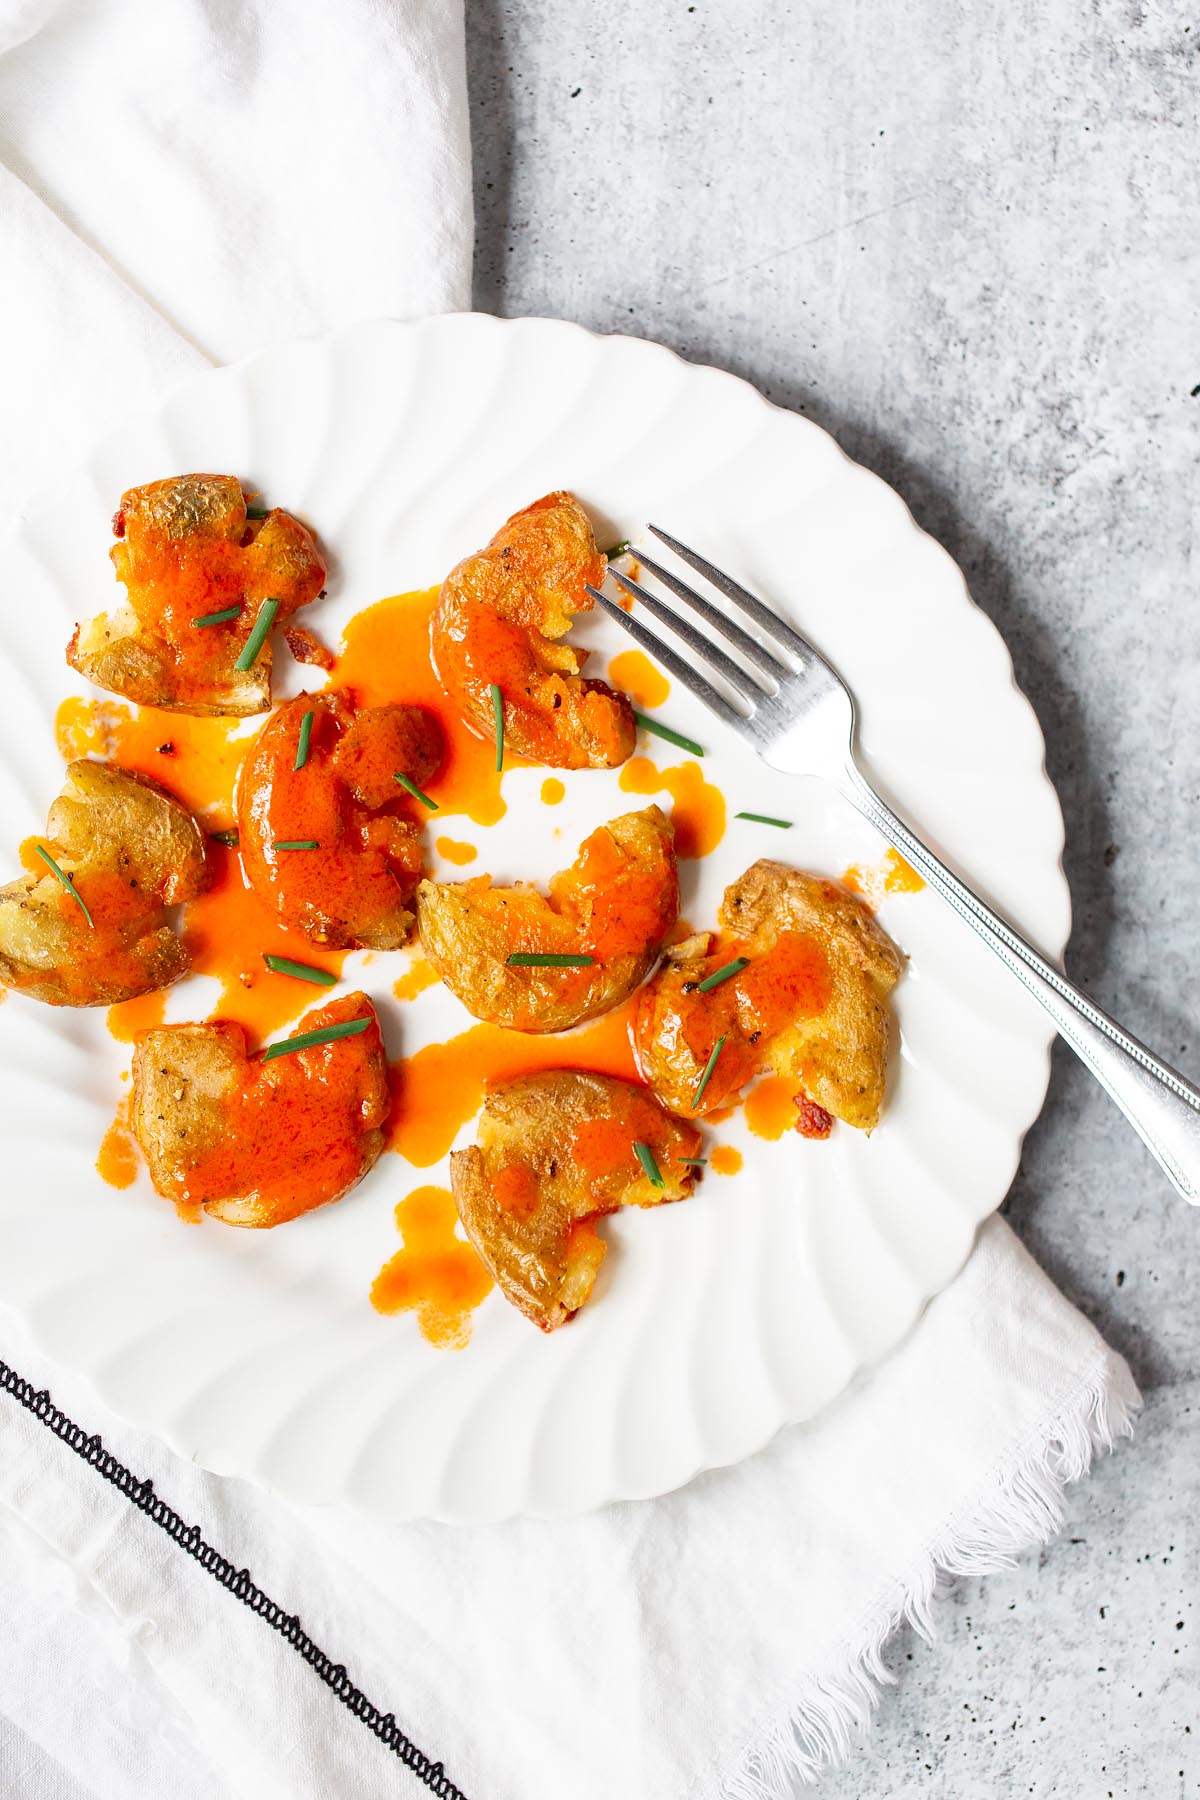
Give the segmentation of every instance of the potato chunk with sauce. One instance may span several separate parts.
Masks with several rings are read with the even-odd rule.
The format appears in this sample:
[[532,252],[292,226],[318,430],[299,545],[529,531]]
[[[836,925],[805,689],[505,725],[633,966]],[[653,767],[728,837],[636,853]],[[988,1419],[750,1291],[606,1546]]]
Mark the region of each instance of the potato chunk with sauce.
[[84,759],[68,764],[65,786],[49,810],[45,848],[72,882],[72,894],[45,865],[0,889],[0,982],[48,1005],[107,1006],[174,983],[190,969],[189,952],[166,919],[166,907],[194,898],[208,886],[205,836],[191,814],[170,794],[148,778],[120,767]]
[[[477,1018],[513,1029],[538,1033],[561,1031],[615,1007],[634,990],[652,968],[678,913],[678,889],[672,825],[657,806],[620,816],[585,839],[575,865],[551,878],[548,898],[528,884],[496,888],[486,876],[454,884],[423,880],[416,896],[422,949],[444,982]],[[582,967],[511,966],[509,956],[522,954],[581,955],[592,959]]]
[[[700,1134],[667,1114],[648,1090],[613,1078],[578,1070],[556,1070],[519,1078],[490,1090],[481,1113],[476,1144],[450,1156],[451,1185],[459,1215],[470,1240],[507,1299],[544,1331],[554,1330],[579,1309],[590,1293],[607,1248],[594,1227],[597,1219],[626,1205],[648,1207],[685,1198],[691,1192],[694,1170],[679,1159],[697,1156]],[[639,1141],[648,1149],[663,1184],[655,1187],[633,1148]]]
[[606,567],[584,509],[572,494],[560,491],[548,495],[511,517],[486,547],[461,561],[444,582],[432,624],[432,649],[438,675],[467,721],[486,737],[494,732],[493,684],[499,687],[503,707],[505,744],[535,762],[559,768],[612,767],[627,760],[635,745],[636,727],[630,701],[599,680],[582,677],[585,654],[562,642],[576,614],[594,606],[584,584],[601,585]]
[[[300,696],[277,711],[256,738],[240,774],[237,804],[242,863],[252,887],[275,905],[282,922],[323,947],[393,949],[406,943],[414,921],[413,894],[422,872],[419,814],[423,808],[394,777],[403,772],[420,787],[440,767],[444,752],[438,721],[421,708],[395,705],[357,711],[347,693],[331,691]],[[305,761],[296,769],[304,716],[313,714]]]
[[[327,569],[310,531],[289,513],[276,509],[249,520],[240,481],[230,476],[190,473],[128,490],[112,523],[118,541],[110,553],[127,603],[78,627],[67,650],[67,662],[97,685],[143,705],[203,715],[245,715],[269,710],[272,654],[269,633],[246,671],[236,667],[264,601],[275,600],[277,624],[319,596]],[[237,608],[235,616],[208,623],[197,622]]]
[[[688,1115],[716,1044],[723,1041],[696,1112],[702,1115],[729,1104],[754,1076],[770,1071],[796,1082],[797,1124],[803,1135],[826,1136],[830,1115],[867,1132],[878,1122],[884,1091],[890,1025],[887,998],[901,971],[901,955],[867,907],[835,881],[762,859],[726,890],[719,918],[728,935],[717,942],[703,932],[668,951],[663,967],[637,999],[633,1039],[640,1072],[669,1108]],[[703,993],[700,984],[738,957],[748,965]]]
[[132,1122],[157,1192],[175,1202],[202,1206],[206,1213],[231,1225],[259,1228],[275,1226],[342,1197],[372,1167],[384,1145],[383,1127],[389,1108],[386,1063],[378,1025],[368,996],[356,991],[305,1015],[293,1036],[365,1017],[370,1021],[365,1031],[266,1060],[249,1055],[244,1028],[231,1021],[180,1024],[144,1032],[134,1053]]

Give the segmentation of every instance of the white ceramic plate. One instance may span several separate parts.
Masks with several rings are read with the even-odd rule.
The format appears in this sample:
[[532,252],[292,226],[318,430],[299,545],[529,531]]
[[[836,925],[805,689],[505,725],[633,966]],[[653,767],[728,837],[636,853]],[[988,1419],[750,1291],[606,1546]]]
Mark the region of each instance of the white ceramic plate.
[[[759,1448],[783,1423],[808,1418],[896,1343],[965,1260],[979,1222],[1002,1201],[1046,1086],[1051,1028],[1033,1002],[933,895],[886,900],[880,917],[912,959],[896,997],[900,1044],[886,1116],[871,1140],[840,1126],[827,1143],[757,1141],[735,1121],[721,1130],[746,1156],[739,1177],[708,1177],[689,1203],[609,1221],[610,1252],[594,1299],[570,1326],[545,1339],[494,1293],[477,1313],[470,1347],[454,1354],[428,1347],[411,1316],[379,1317],[367,1302],[372,1276],[398,1246],[391,1208],[413,1185],[445,1177],[388,1155],[346,1201],[269,1233],[183,1227],[143,1177],[126,1192],[104,1186],[93,1167],[129,1052],[109,1039],[102,1014],[49,1009],[11,995],[0,1009],[0,1299],[19,1309],[51,1356],[91,1376],[106,1403],[204,1465],[254,1478],[301,1500],[349,1502],[381,1515],[469,1520],[574,1513],[617,1498],[658,1494]],[[63,693],[83,690],[62,661],[72,623],[112,602],[109,519],[125,487],[177,471],[226,470],[310,519],[334,555],[329,597],[309,616],[330,643],[353,612],[384,594],[431,585],[516,508],[554,486],[575,489],[592,512],[602,544],[661,522],[791,614],[842,669],[860,699],[863,748],[882,789],[1051,955],[1064,945],[1069,919],[1059,806],[1044,773],[1042,739],[999,636],[969,600],[957,569],[890,491],[809,421],[773,408],[744,383],[639,340],[597,337],[564,323],[464,315],[405,325],[384,321],[276,349],[190,382],[157,410],[128,421],[28,516],[0,564],[0,843],[40,830],[62,775],[51,724]],[[711,748],[704,768],[738,807],[796,819],[789,835],[732,820],[717,852],[684,870],[684,914],[710,924],[723,886],[758,855],[776,855],[835,874],[884,847],[831,788],[770,773],[677,690],[662,715]],[[496,877],[545,877],[593,825],[635,804],[609,772],[569,776],[566,804],[547,810],[533,769],[506,776],[507,817],[489,833],[455,820]],[[393,1052],[464,1029],[466,1013],[439,987],[401,1008],[390,997],[400,958],[380,958],[358,977],[378,1000]],[[172,993],[168,1017],[204,1016],[210,1000],[195,977]],[[621,646],[602,620],[583,629],[599,660]],[[657,742],[643,745],[664,766],[681,757]]]

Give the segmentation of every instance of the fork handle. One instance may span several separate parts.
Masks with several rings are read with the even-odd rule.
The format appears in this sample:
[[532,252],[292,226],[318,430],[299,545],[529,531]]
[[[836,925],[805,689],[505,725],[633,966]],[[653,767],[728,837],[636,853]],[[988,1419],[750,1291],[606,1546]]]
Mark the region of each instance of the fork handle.
[[848,766],[850,799],[922,876],[979,935],[1043,1005],[1059,1031],[1116,1102],[1182,1196],[1194,1205],[1200,1202],[1200,1091],[1131,1035],[1046,960],[954,874],[881,799],[852,762]]

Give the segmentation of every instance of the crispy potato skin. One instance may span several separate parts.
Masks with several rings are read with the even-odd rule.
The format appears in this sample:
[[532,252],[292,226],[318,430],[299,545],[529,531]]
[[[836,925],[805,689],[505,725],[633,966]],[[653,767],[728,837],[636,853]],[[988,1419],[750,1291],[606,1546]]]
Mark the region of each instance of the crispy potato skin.
[[186,947],[167,922],[164,908],[196,897],[209,884],[205,836],[193,817],[174,797],[146,777],[116,766],[81,759],[68,766],[64,788],[49,810],[46,846],[90,909],[94,926],[52,873],[28,874],[0,889],[0,982],[52,1006],[107,1006],[168,985],[186,973],[191,963]]
[[[559,1327],[587,1300],[607,1247],[595,1232],[595,1219],[625,1205],[652,1206],[688,1197],[694,1173],[678,1159],[697,1155],[699,1133],[668,1115],[647,1090],[603,1075],[565,1069],[523,1077],[492,1089],[484,1104],[475,1145],[450,1157],[451,1183],[456,1205],[466,1233],[506,1298],[545,1332]],[[656,1189],[643,1171],[632,1148],[637,1140],[649,1145],[664,1182]]]
[[[317,597],[324,584],[327,568],[310,532],[291,515],[275,508],[263,520],[248,520],[240,482],[229,476],[193,474],[161,480],[126,492],[113,524],[118,541],[111,552],[118,580],[126,587],[127,602],[112,614],[102,613],[77,629],[67,650],[67,661],[94,683],[138,703],[203,715],[247,715],[270,707],[271,646],[268,638],[248,672],[234,668],[263,600],[278,599],[277,624]],[[195,619],[237,604],[242,608],[237,620],[198,628]]]
[[[237,805],[242,863],[250,884],[274,904],[284,924],[300,931],[315,944],[336,948],[396,949],[407,941],[414,921],[413,894],[422,870],[418,819],[425,810],[393,779],[396,769],[412,775],[418,786],[430,779],[442,762],[444,749],[437,720],[418,707],[390,706],[356,711],[349,695],[336,691],[302,696],[277,710],[258,735],[240,774]],[[301,770],[294,769],[303,716],[314,713],[307,761]],[[317,850],[277,850],[277,843],[316,840]]]
[[[678,887],[672,827],[657,805],[616,818],[587,838],[574,865],[551,880],[549,899],[529,885],[495,888],[487,876],[459,883],[421,882],[416,900],[423,951],[446,984],[477,1018],[518,1030],[541,1033],[561,1031],[615,1007],[634,991],[655,963],[678,912]],[[591,954],[595,964],[581,968],[509,967],[506,958],[513,952]]]
[[[763,859],[726,890],[719,918],[731,938],[714,947],[708,934],[699,934],[669,952],[663,967],[638,998],[633,1037],[639,1068],[666,1106],[686,1114],[717,1038],[726,1039],[698,1110],[703,1114],[728,1104],[753,1076],[769,1071],[797,1081],[798,1128],[807,1136],[825,1135],[820,1110],[868,1133],[878,1121],[884,1093],[889,1027],[888,996],[901,971],[902,957],[865,905],[836,882]],[[750,958],[749,967],[703,995],[698,983],[738,955]]]
[[230,1021],[182,1024],[153,1030],[142,1035],[133,1054],[132,1122],[157,1192],[179,1204],[194,1204],[224,1223],[253,1228],[272,1227],[340,1198],[361,1179],[380,1155],[389,1103],[384,1049],[369,999],[359,991],[306,1014],[292,1035],[366,1015],[373,1020],[367,1032],[263,1062],[248,1055],[245,1029]]
[[607,561],[597,550],[588,516],[573,495],[561,491],[549,494],[510,518],[485,548],[461,561],[444,582],[432,623],[432,650],[439,676],[467,721],[489,738],[495,730],[491,684],[499,685],[504,703],[505,745],[538,763],[559,768],[612,767],[626,760],[635,746],[636,726],[628,698],[581,674],[584,656],[562,640],[577,613],[594,605],[584,583],[602,584]]

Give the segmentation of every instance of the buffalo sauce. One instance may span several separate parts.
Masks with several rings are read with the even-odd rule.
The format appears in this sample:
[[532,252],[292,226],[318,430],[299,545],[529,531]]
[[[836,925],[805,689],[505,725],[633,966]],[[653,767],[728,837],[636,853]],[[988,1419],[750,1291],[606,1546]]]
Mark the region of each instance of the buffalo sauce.
[[631,649],[620,653],[611,660],[608,670],[608,679],[614,687],[625,692],[637,706],[643,708],[661,706],[670,696],[670,684],[656,665],[641,650]]
[[107,1184],[118,1189],[129,1188],[136,1178],[139,1161],[130,1121],[130,1096],[122,1096],[113,1120],[102,1138],[95,1165],[98,1173]]
[[666,791],[671,797],[670,816],[674,827],[677,854],[684,858],[698,858],[709,854],[723,839],[726,822],[726,803],[719,789],[705,780],[698,764],[692,761],[661,770],[646,757],[633,756],[621,768],[619,783],[623,791],[640,795],[653,795]]
[[478,1024],[445,1042],[431,1044],[392,1064],[392,1109],[388,1125],[388,1147],[399,1151],[415,1167],[429,1167],[442,1159],[462,1126],[479,1111],[487,1086],[540,1070],[566,1068],[583,1069],[638,1083],[628,1031],[629,1003],[571,1033],[540,1036],[484,1023]]
[[436,848],[440,856],[445,860],[456,866],[464,866],[476,860],[478,853],[477,848],[472,844],[442,836],[436,839]]
[[865,900],[868,905],[876,906],[885,894],[915,893],[923,889],[926,884],[922,878],[893,847],[889,847],[880,863],[873,865],[852,865],[843,872],[842,879],[845,886]]
[[370,1295],[372,1305],[381,1313],[415,1312],[422,1336],[436,1348],[461,1349],[470,1341],[472,1314],[495,1285],[472,1246],[456,1236],[457,1212],[452,1195],[442,1187],[428,1186],[415,1189],[395,1207],[395,1221],[404,1246],[383,1266],[373,1282]]
[[710,1151],[708,1159],[709,1165],[716,1174],[727,1176],[737,1174],[743,1166],[742,1154],[734,1147],[726,1145],[717,1145]]
[[217,815],[224,824],[232,817],[232,797],[237,770],[247,745],[246,720],[235,718],[204,718],[144,706],[133,712],[128,705],[110,700],[90,700],[71,695],[60,704],[56,717],[56,743],[65,760],[97,755],[145,775],[162,784],[199,818]]
[[[334,681],[349,688],[361,708],[399,701],[425,707],[439,720],[446,748],[446,758],[431,787],[439,808],[439,819],[461,813],[481,825],[495,824],[507,810],[500,791],[501,778],[495,767],[495,744],[466,726],[442,685],[432,663],[430,628],[439,588],[388,597],[359,612],[348,623],[335,666]],[[518,761],[505,752],[506,767]]]

